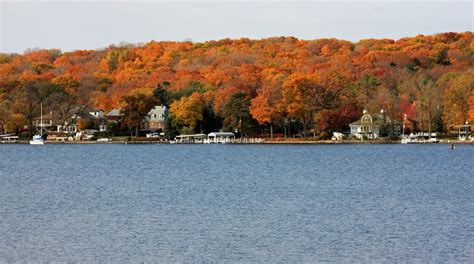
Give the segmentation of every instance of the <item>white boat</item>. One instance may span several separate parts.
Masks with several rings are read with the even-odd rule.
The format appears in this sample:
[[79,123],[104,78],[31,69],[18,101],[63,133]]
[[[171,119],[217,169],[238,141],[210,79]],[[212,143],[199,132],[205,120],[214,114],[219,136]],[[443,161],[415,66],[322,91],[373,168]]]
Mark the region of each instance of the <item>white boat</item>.
[[410,135],[406,136],[405,133],[405,122],[407,118],[407,114],[404,114],[403,128],[402,135],[401,144],[422,144],[439,143],[439,141],[436,137],[436,133],[430,133],[420,132],[416,134],[411,133]]
[[439,141],[436,137],[428,136],[430,137],[422,136],[426,134],[427,133],[420,133],[416,134],[411,134],[408,136],[403,136],[401,140],[401,144],[424,144],[439,143]]
[[33,136],[32,140],[29,141],[29,144],[32,145],[44,145],[44,141],[41,134],[38,134]]
[[43,134],[42,135],[43,130],[42,121],[42,102],[41,104],[41,108],[40,125],[40,130],[37,134],[33,136],[32,140],[29,141],[29,144],[32,145],[44,145]]

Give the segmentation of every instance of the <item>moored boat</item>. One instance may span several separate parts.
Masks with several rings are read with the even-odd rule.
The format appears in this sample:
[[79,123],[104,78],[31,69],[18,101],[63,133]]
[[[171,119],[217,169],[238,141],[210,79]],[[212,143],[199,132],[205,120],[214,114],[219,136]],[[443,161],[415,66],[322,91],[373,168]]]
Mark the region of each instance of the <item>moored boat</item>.
[[411,133],[411,134],[407,136],[403,135],[401,141],[402,144],[424,144],[435,143],[439,143],[439,141],[436,137],[436,133],[430,133],[432,134],[421,132],[420,132],[416,134]]
[[42,135],[40,134],[38,134],[33,136],[32,140],[29,141],[29,144],[32,145],[44,145],[44,141]]
[[33,136],[32,140],[29,141],[29,144],[32,145],[44,145],[43,132],[42,115],[42,102],[40,106],[41,108],[41,113],[40,126],[40,130],[37,134]]

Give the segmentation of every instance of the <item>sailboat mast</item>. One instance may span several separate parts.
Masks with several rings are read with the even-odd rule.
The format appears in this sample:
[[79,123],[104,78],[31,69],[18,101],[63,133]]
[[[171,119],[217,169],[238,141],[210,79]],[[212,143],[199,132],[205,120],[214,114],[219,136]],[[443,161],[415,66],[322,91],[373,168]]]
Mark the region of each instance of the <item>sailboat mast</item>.
[[404,138],[405,134],[404,135],[405,129],[405,123],[407,116],[406,114],[402,114],[404,115],[403,124],[402,138]]
[[42,101],[40,104],[40,132],[41,136],[43,131],[42,130],[43,127],[42,126],[43,115],[42,108]]

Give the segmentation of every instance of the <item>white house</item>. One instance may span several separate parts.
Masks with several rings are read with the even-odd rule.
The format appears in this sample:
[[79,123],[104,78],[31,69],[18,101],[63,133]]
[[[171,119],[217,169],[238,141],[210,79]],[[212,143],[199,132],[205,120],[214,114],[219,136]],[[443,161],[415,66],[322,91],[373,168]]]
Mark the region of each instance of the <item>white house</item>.
[[391,119],[387,116],[383,108],[379,114],[370,115],[365,109],[361,118],[355,122],[350,123],[351,135],[359,139],[376,139],[381,137],[394,136],[400,136],[402,124],[399,122]]

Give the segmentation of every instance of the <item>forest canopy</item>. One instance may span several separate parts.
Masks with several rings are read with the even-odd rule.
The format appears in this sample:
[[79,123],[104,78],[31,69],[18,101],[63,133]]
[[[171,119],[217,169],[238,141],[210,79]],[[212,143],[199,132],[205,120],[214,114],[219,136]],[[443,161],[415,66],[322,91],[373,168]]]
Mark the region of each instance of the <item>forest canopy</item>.
[[173,124],[187,131],[199,131],[206,127],[217,129],[216,124],[232,131],[240,129],[248,133],[263,133],[273,126],[282,130],[291,122],[298,123],[302,132],[345,131],[349,123],[358,119],[364,108],[370,112],[378,112],[382,109],[395,120],[402,120],[405,113],[411,130],[428,130],[427,125],[438,131],[448,131],[456,125],[474,122],[474,45],[473,32],[432,34],[398,39],[364,39],[355,43],[336,39],[301,40],[293,37],[280,37],[261,39],[225,39],[201,43],[152,41],[142,45],[113,45],[105,49],[62,52],[57,49],[30,50],[21,54],[0,54],[0,131],[14,131],[26,125],[31,125],[33,117],[39,115],[39,102],[43,102],[46,111],[54,109],[66,114],[71,107],[83,106],[108,111],[114,108],[123,108],[127,98],[140,94],[155,95],[156,102],[169,105]]

